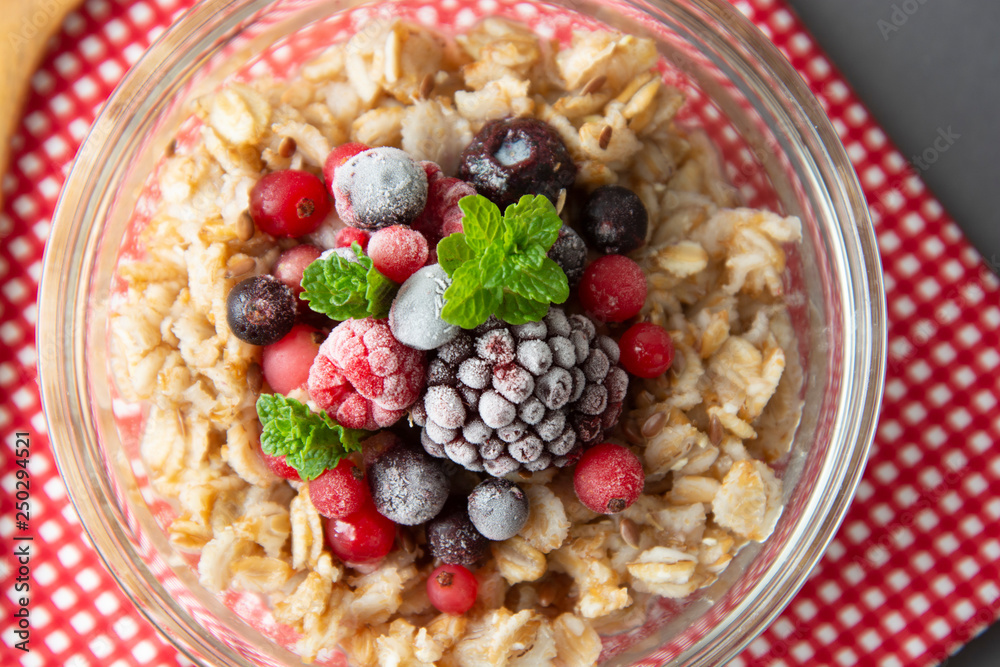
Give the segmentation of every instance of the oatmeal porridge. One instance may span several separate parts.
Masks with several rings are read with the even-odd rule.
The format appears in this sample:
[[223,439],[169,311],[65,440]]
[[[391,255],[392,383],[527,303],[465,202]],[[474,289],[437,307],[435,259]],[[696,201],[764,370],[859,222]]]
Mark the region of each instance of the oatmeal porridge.
[[118,263],[123,285],[110,322],[114,374],[122,398],[146,406],[140,452],[152,486],[177,512],[166,528],[173,546],[196,557],[199,582],[213,591],[235,590],[264,595],[276,622],[295,630],[302,659],[324,661],[341,650],[353,665],[594,665],[601,655],[603,637],[640,625],[651,599],[685,597],[715,581],[743,545],[767,539],[781,513],[782,481],[775,472],[800,418],[802,373],[784,296],[785,248],[801,239],[798,219],[740,206],[706,134],[675,122],[684,95],[664,82],[655,45],[646,39],[597,30],[576,32],[564,45],[504,19],[486,19],[453,39],[402,21],[381,23],[325,51],[290,79],[234,82],[195,102],[196,137],[164,160],[157,173],[159,206],[137,238],[141,252]]

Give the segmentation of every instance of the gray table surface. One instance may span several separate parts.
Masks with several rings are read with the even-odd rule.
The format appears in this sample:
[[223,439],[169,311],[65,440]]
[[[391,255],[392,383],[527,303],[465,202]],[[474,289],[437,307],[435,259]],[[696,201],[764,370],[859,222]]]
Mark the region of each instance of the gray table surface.
[[[1000,52],[1000,0],[788,0],[871,112],[996,272],[1000,266]],[[946,662],[948,667],[995,667],[1000,664],[1000,623],[995,625]],[[944,134],[951,134],[951,141],[934,142]]]
[[1000,266],[1000,41],[1000,3],[996,0],[788,0],[888,134],[996,272]]

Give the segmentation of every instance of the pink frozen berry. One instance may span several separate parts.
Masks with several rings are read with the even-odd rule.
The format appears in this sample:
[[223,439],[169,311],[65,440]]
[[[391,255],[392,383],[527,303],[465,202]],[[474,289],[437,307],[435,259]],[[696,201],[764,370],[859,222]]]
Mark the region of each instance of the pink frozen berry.
[[609,322],[623,322],[638,314],[643,307],[647,294],[646,278],[642,270],[636,262],[622,255],[605,255],[586,267],[580,284],[578,293],[581,304],[587,313],[598,320]]
[[387,320],[366,319],[344,321],[337,326],[321,346],[309,372],[308,389],[311,399],[344,426],[358,429],[375,430],[390,426],[405,414],[406,409],[416,401],[424,385],[427,365],[424,353],[404,345],[393,337]]
[[276,279],[290,288],[297,297],[301,295],[303,289],[301,285],[302,276],[306,267],[319,257],[321,253],[320,249],[312,245],[302,244],[291,248],[285,251],[279,256],[272,273]]
[[287,464],[284,456],[275,456],[269,455],[261,451],[261,456],[268,469],[276,475],[284,479],[295,480],[301,480],[300,475],[296,469]]
[[336,174],[336,170],[348,160],[356,155],[369,149],[367,145],[356,142],[349,142],[340,145],[333,149],[328,156],[324,164],[323,171],[323,175],[326,186],[331,197],[335,197],[333,186]]
[[609,514],[621,512],[632,504],[642,492],[645,480],[642,465],[637,456],[624,446],[611,443],[602,443],[587,450],[577,464],[574,474],[574,489],[581,503],[594,512]]
[[367,503],[372,501],[364,471],[349,459],[342,459],[335,468],[326,470],[319,476],[308,483],[310,500],[319,513],[328,518],[343,518],[361,509]]
[[280,341],[264,347],[262,354],[262,368],[265,379],[274,391],[281,394],[287,394],[293,390],[306,384],[312,363],[319,349],[322,338],[317,330],[304,324],[297,324]]
[[427,261],[429,249],[427,240],[420,232],[405,226],[397,225],[378,230],[370,237],[367,252],[377,270],[391,280],[400,284],[425,265]]
[[463,214],[457,203],[464,197],[476,194],[475,189],[469,184],[456,178],[446,177],[440,177],[429,180],[427,203],[422,213],[410,225],[425,235],[433,249],[442,238],[454,233],[463,232],[462,218]]
[[355,241],[359,244],[362,250],[366,250],[370,237],[368,233],[363,230],[348,226],[340,229],[337,233],[335,239],[335,247],[350,247]]

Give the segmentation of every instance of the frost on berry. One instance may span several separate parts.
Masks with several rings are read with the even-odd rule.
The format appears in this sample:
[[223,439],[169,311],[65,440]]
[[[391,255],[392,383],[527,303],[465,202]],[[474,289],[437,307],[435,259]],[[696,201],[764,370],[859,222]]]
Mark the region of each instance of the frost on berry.
[[386,321],[368,318],[361,320],[348,320],[337,326],[322,345],[309,373],[308,389],[311,398],[318,406],[331,414],[340,424],[352,428],[374,430],[394,424],[419,397],[425,381],[427,367],[424,353],[405,346],[393,337]]
[[629,375],[611,360],[618,357],[617,344],[610,338],[598,336],[593,321],[582,315],[567,316],[560,308],[551,308],[544,321],[512,326],[493,318],[470,332],[462,332],[453,341],[432,352],[427,392],[410,417],[423,428],[421,440],[430,455],[447,458],[469,469],[500,477],[519,470],[532,472],[574,464],[586,446],[594,443],[618,423]]

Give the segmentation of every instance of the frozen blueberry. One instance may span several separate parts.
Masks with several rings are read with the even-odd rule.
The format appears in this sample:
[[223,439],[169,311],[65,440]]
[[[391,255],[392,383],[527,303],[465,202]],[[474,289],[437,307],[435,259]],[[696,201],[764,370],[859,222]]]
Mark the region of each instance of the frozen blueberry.
[[443,294],[451,282],[444,270],[439,264],[432,264],[416,271],[403,284],[393,301],[389,316],[389,324],[394,337],[404,344],[419,350],[430,350],[441,346],[453,340],[460,333],[460,328],[444,321],[440,316],[444,303]]
[[426,535],[431,555],[445,563],[474,567],[484,559],[489,549],[489,540],[477,530],[469,518],[466,502],[459,498],[453,498],[448,502],[444,512],[426,524]]
[[626,188],[614,184],[600,187],[593,191],[587,201],[580,226],[585,237],[593,247],[607,254],[626,254],[640,247],[645,241],[648,225],[648,214],[644,205],[638,195]]
[[367,474],[374,504],[379,512],[396,523],[406,525],[417,525],[432,519],[440,512],[448,497],[448,484],[441,464],[423,453],[404,446],[396,446],[385,452],[369,465]]
[[529,118],[510,118],[491,121],[484,126],[461,155],[460,177],[474,186],[477,192],[491,200],[503,210],[527,194],[544,195],[556,204],[560,190],[570,187],[574,182],[577,169],[564,143],[555,130],[542,121]]
[[587,248],[583,239],[570,227],[563,225],[560,230],[557,240],[549,250],[547,256],[558,264],[567,276],[570,288],[576,287],[583,275],[587,257]]
[[470,494],[468,500],[468,512],[470,520],[479,532],[490,540],[499,541],[505,540],[517,535],[527,521],[529,505],[527,496],[519,486],[505,479],[489,479],[479,484]]
[[268,345],[281,339],[291,330],[295,322],[296,310],[296,299],[291,289],[271,276],[256,276],[244,280],[234,286],[227,296],[227,324],[237,338],[254,345]]
[[366,230],[375,230],[394,225],[405,225],[414,220],[423,210],[427,201],[428,179],[422,166],[402,150],[390,147],[381,147],[364,151],[351,158],[336,170],[334,189],[337,211],[344,223]]

